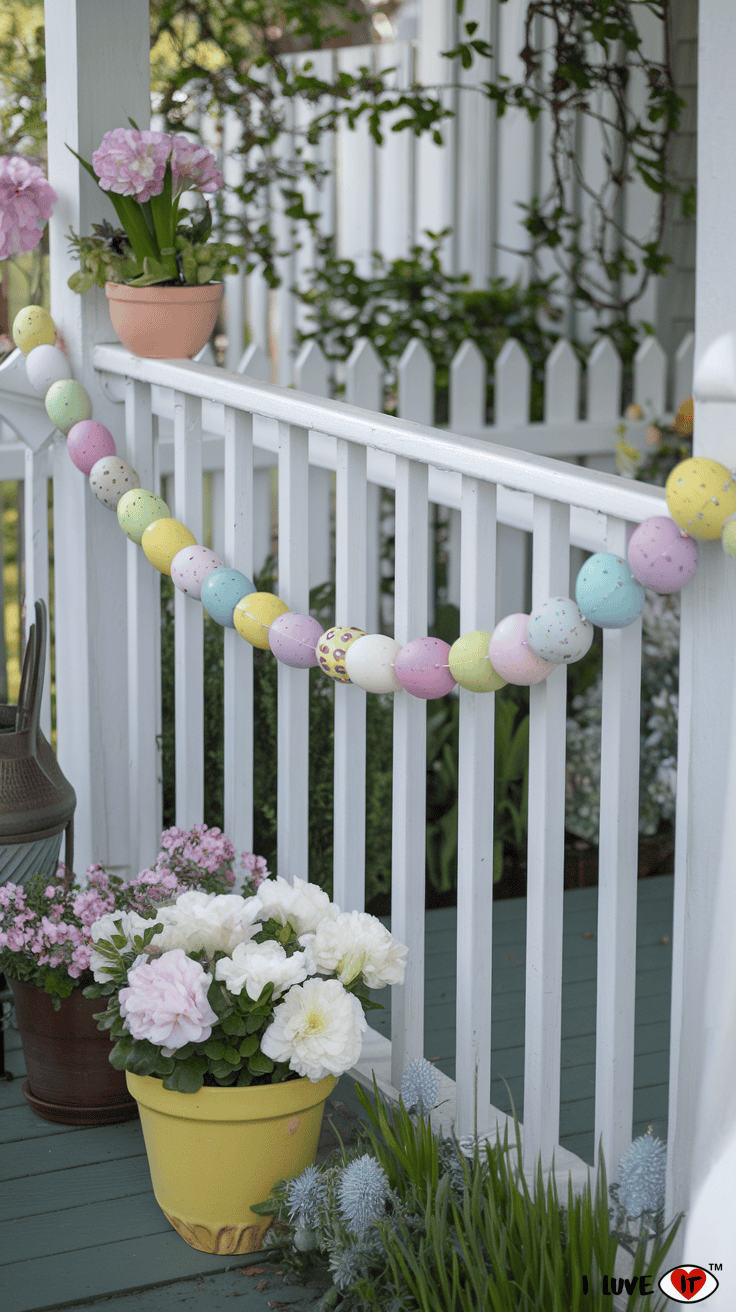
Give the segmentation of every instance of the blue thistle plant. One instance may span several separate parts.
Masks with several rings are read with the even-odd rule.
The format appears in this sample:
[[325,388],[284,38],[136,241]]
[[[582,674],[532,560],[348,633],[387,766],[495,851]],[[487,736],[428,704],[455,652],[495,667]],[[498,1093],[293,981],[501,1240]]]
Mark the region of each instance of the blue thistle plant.
[[650,1131],[634,1140],[619,1162],[617,1173],[619,1202],[633,1220],[645,1213],[655,1215],[664,1208],[665,1194],[666,1144]]
[[409,1062],[405,1068],[402,1078],[400,1092],[401,1098],[407,1111],[418,1116],[426,1115],[439,1104],[439,1086],[435,1069],[425,1058],[416,1058]]
[[347,1291],[362,1278],[367,1274],[366,1253],[360,1244],[349,1243],[344,1246],[332,1252],[329,1261],[329,1265],[335,1288],[342,1293]]
[[362,1236],[376,1217],[383,1214],[389,1193],[389,1184],[385,1172],[378,1162],[367,1153],[346,1166],[340,1173],[338,1192],[340,1212],[349,1230],[357,1235]]
[[286,1195],[290,1210],[290,1219],[300,1229],[312,1229],[317,1223],[317,1213],[326,1193],[326,1183],[316,1166],[309,1166],[296,1178],[287,1184]]

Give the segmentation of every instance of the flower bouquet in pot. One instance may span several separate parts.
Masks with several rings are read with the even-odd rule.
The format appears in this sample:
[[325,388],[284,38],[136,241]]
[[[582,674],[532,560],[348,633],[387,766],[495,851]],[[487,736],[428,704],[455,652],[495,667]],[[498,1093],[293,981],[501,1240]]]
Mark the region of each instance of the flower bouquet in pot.
[[72,151],[113,203],[121,227],[115,230],[107,221],[93,226],[93,236],[81,237],[71,230],[69,242],[79,258],[80,270],[69,278],[69,287],[82,294],[95,285],[106,288],[112,325],[123,344],[138,355],[159,358],[193,357],[206,343],[214,328],[222,295],[224,274],[237,272],[236,259],[242,255],[242,247],[212,239],[212,218],[208,203],[189,211],[181,206],[183,193],[212,194],[224,185],[212,151],[182,135],[139,130],[134,126],[106,132],[90,163]]
[[375,1006],[368,991],[403,982],[407,951],[373,915],[342,912],[317,885],[280,878],[261,880],[253,896],[184,893],[150,919],[134,915],[107,917],[92,928],[97,945],[91,962],[97,984],[86,990],[88,996],[107,996],[108,1006],[98,1019],[116,1041],[109,1060],[127,1073],[128,1087],[138,1100],[155,1196],[168,1219],[187,1242],[205,1252],[243,1253],[258,1250],[270,1220],[250,1210],[268,1196],[276,1180],[298,1175],[315,1157],[325,1101],[340,1075],[352,1067],[360,1056],[368,1009]]
[[[0,886],[0,968],[12,987],[28,1077],[22,1091],[31,1108],[45,1119],[72,1124],[104,1124],[135,1116],[137,1106],[128,1092],[123,1075],[109,1064],[110,1038],[99,1030],[94,1017],[99,1006],[84,996],[83,989],[94,982],[91,966],[95,945],[93,926],[108,916],[152,918],[160,906],[184,892],[197,889],[216,894],[230,889],[235,879],[235,850],[221,831],[201,825],[186,833],[172,828],[161,835],[161,850],[153,868],[144,870],[128,882],[96,865],[89,866],[85,880],[79,881],[62,865],[53,877],[37,876],[21,886],[10,882]],[[263,859],[244,853],[245,884],[251,891],[266,872]]]

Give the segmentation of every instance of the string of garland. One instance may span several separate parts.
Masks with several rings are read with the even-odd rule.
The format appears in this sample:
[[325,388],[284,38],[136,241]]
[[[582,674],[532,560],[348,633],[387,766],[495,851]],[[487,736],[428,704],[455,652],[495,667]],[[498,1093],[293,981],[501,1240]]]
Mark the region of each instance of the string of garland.
[[452,645],[427,635],[402,644],[383,634],[368,634],[355,626],[336,626],[325,631],[315,618],[291,611],[277,595],[259,592],[241,571],[225,565],[213,551],[197,543],[187,526],[172,518],[164,500],[141,486],[135,470],[117,455],[113,437],[104,425],[92,419],[91,401],[83,386],[71,378],[68,359],[55,343],[56,329],[47,310],[29,305],[15,317],[12,333],[15,344],[25,355],[29,382],[44,399],[49,418],[64,435],[71,460],[89,479],[91,489],[102,504],[115,512],[125,536],[142,546],[149,561],[189,597],[200,601],[209,615],[222,626],[234,628],[252,645],[272,652],[281,663],[300,668],[318,666],[335,681],[352,682],[371,693],[390,693],[403,688],[417,698],[436,699],[459,685],[473,692],[494,692],[508,683],[527,686],[541,682],[560,665],[581,660],[591,647],[595,626],[620,629],[636,621],[643,607],[646,588],[663,595],[678,591],[693,578],[699,561],[696,540],[721,541],[725,553],[736,557],[736,483],[726,466],[705,457],[690,457],[676,466],[665,484],[669,516],[654,516],[639,524],[629,539],[626,559],[604,551],[593,554],[576,577],[575,597],[551,597],[529,615],[518,613],[504,617],[491,632],[477,631],[461,635]]

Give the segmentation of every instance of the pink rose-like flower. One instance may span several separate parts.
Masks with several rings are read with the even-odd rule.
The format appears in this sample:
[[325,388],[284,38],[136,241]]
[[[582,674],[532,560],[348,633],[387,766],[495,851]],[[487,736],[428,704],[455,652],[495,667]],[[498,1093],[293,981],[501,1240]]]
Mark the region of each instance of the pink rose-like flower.
[[167,162],[171,152],[172,138],[166,133],[119,128],[104,134],[101,144],[92,156],[92,163],[101,189],[132,197],[141,203],[162,192]]
[[51,216],[53,206],[57,199],[57,195],[38,166],[21,156],[5,156],[0,158],[0,260],[35,249],[41,239],[43,229]]
[[191,141],[183,134],[177,134],[173,136],[172,161],[172,175],[174,196],[185,190],[193,190],[203,193],[214,193],[223,187],[224,179],[217,167],[215,157],[207,147]]
[[218,1017],[207,1001],[207,992],[213,978],[196,962],[187,957],[182,949],[174,949],[151,961],[133,968],[128,975],[129,986],[120,991],[121,1013],[133,1038],[145,1039],[168,1050],[166,1056],[190,1042],[200,1042],[209,1038]]

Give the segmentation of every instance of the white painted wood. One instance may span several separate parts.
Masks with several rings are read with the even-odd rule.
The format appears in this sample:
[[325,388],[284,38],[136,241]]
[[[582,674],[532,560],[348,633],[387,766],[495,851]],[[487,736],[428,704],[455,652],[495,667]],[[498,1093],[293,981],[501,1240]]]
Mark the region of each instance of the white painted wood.
[[[386,261],[390,261],[406,255],[416,239],[416,140],[410,131],[392,132],[392,126],[404,116],[404,110],[382,116],[384,143],[375,153],[376,177],[376,248]],[[397,71],[389,77],[390,86],[404,89],[414,82],[415,48],[407,42],[392,42],[379,44],[375,49],[374,55],[377,72],[393,68]]]
[[319,345],[314,339],[305,343],[297,356],[294,367],[295,385],[297,389],[315,396],[328,397],[331,393],[329,370],[329,363],[325,357]]
[[[455,217],[454,221],[458,271],[470,271],[474,287],[485,287],[491,277],[495,211],[495,189],[493,185],[497,121],[494,107],[486,96],[479,92],[480,85],[494,79],[494,60],[483,58],[476,54],[471,68],[465,71],[460,64],[454,71],[454,77],[465,90],[456,95],[456,119],[454,125],[456,141],[456,160]],[[459,36],[464,36],[464,23],[477,22],[475,37],[493,44],[495,39],[494,6],[486,0],[468,0],[455,24]]]
[[[461,688],[458,763],[458,846],[456,1067],[458,1136],[490,1130],[490,1125],[481,1124],[478,1117],[490,1102],[493,864],[493,820],[494,756],[495,694],[473,693]],[[495,600],[489,581],[494,579],[496,488],[491,484],[464,478],[462,521],[462,575],[460,605],[460,633],[494,629]]]
[[485,426],[487,369],[485,360],[475,342],[466,339],[458,349],[451,363],[449,393],[449,429],[454,432],[479,429]]
[[[225,365],[231,371],[236,371],[243,352],[246,311],[246,283],[244,269],[240,266],[237,273],[225,275],[224,305],[227,342]],[[227,189],[239,185],[243,176],[242,158],[234,154],[242,140],[242,123],[232,106],[224,109],[221,123],[222,133],[222,171]],[[232,191],[226,190],[224,194],[225,214],[238,216],[239,203]]]
[[592,420],[617,419],[621,412],[621,393],[622,365],[618,353],[609,337],[601,337],[592,350],[588,359],[586,375],[587,419]]
[[[332,519],[335,490],[335,479],[331,472],[310,465],[309,477],[310,531],[309,555],[310,565],[310,587],[318,586],[332,579]],[[298,389],[315,396],[328,397],[331,393],[329,364],[316,340],[304,344],[295,362],[295,384]]]
[[[611,1171],[631,1142],[633,1110],[638,844],[641,650],[641,619],[623,629],[604,629],[598,893],[595,1152],[602,1153]],[[626,558],[626,523],[611,520],[608,535],[608,550]]]
[[51,613],[49,603],[49,567],[48,500],[50,445],[35,450],[27,446],[24,451],[23,504],[23,528],[24,534],[23,555],[25,574],[25,624],[26,638],[35,619],[35,601],[40,598],[46,601],[49,618],[40,719],[40,728],[51,743],[52,720],[51,715]]
[[[352,129],[341,119],[336,132],[336,153],[337,175],[340,180],[336,195],[338,250],[339,257],[354,260],[358,274],[364,277],[370,276],[372,266],[372,255],[376,247],[376,145],[370,136],[365,114],[361,115]],[[359,46],[340,49],[337,53],[338,70],[357,75],[361,67],[373,68],[373,48]]]
[[[540,1156],[545,1169],[549,1166],[559,1135],[563,896],[564,880],[564,828],[566,669],[562,665],[545,680],[529,689],[530,705],[525,1052],[524,1085],[524,1169],[534,1169]],[[535,497],[532,587],[532,607],[539,606],[551,596],[569,596],[569,506]]]
[[516,339],[508,338],[495,362],[494,375],[494,422],[497,427],[514,426],[528,423],[530,399],[531,367],[529,359]]
[[[625,231],[632,237],[643,243],[657,240],[659,197],[637,174],[629,177],[623,193],[622,222]],[[645,7],[633,6],[631,13],[641,39],[641,54],[648,60],[661,63],[671,56],[665,47],[665,27],[658,14]],[[650,91],[643,68],[633,67],[628,80],[626,94],[630,113],[646,120],[646,107]],[[654,325],[657,315],[658,278],[650,277],[642,295],[632,303],[628,318],[633,323],[644,321]],[[624,273],[621,281],[623,294],[629,297],[639,282],[639,277]],[[657,414],[664,414],[664,403]],[[640,400],[635,392],[634,401]]]
[[641,343],[636,352],[634,359],[634,377],[633,398],[635,402],[642,406],[647,416],[653,419],[661,419],[665,412],[667,375],[667,356],[656,338],[648,335]]
[[[203,820],[204,803],[203,702],[203,608],[179,589],[175,589],[174,604],[175,633],[176,813],[178,827],[187,830]],[[199,544],[202,540],[201,401],[182,392],[174,395],[174,517],[187,527]]]
[[680,344],[675,355],[673,393],[672,400],[674,410],[686,399],[693,394],[693,380],[695,337],[693,333],[687,333]]
[[421,340],[414,338],[407,345],[399,361],[397,368],[398,390],[398,414],[404,419],[408,419],[426,426],[432,426],[434,419],[434,365],[429,353]]
[[[426,704],[403,690],[394,693],[392,864],[392,934],[410,948],[404,985],[392,988],[392,1083],[399,1088],[405,1063],[423,1053],[424,967],[424,917],[416,912],[424,906],[426,823]],[[426,544],[427,504],[427,466],[401,456],[396,462],[394,638],[402,644],[427,633],[427,567]]]
[[240,359],[235,372],[263,382],[270,382],[270,364],[266,355],[258,342],[252,342],[247,348]]
[[[526,281],[528,274],[527,262],[520,253],[529,249],[529,236],[520,225],[519,203],[528,203],[531,197],[534,165],[534,130],[525,111],[512,109],[507,111],[497,125],[497,155],[495,184],[496,228],[498,248],[495,274],[511,281]],[[524,67],[519,55],[525,44],[524,27],[527,6],[525,0],[509,0],[498,8],[497,72],[515,82],[523,79]]]
[[366,604],[366,625],[368,632],[376,632],[380,630],[380,585],[381,575],[380,490],[375,482],[369,482],[367,487],[366,506],[367,591]]
[[[444,142],[438,146],[427,133],[416,141],[416,238],[424,243],[423,233],[427,230],[437,233],[448,227],[455,233],[456,229],[455,179],[456,134],[452,120],[445,119],[438,125]],[[418,12],[418,25],[416,76],[421,85],[440,89],[452,79],[451,61],[442,58],[441,52],[452,47],[456,30],[453,0],[423,0]],[[452,272],[457,272],[455,241],[452,235],[445,249],[444,265]],[[456,97],[452,90],[438,90],[438,95],[449,108],[454,108]]]
[[579,417],[580,379],[580,362],[570,342],[560,338],[545,361],[545,384],[544,403],[546,423],[564,423],[575,424]]
[[[278,662],[277,785],[277,837],[278,873],[293,883],[295,878],[308,880],[308,839],[309,683],[307,670],[294,668]],[[308,430],[282,421],[278,429],[279,451],[278,480],[278,594],[293,612],[308,613]]]
[[[253,839],[253,648],[236,630],[224,627],[224,830],[238,851],[251,851]],[[240,570],[252,581],[253,557],[253,420],[251,415],[228,407],[224,416],[225,426],[223,532],[223,559],[226,564]]]
[[372,344],[368,339],[360,339],[353,349],[346,365],[346,387],[345,398],[348,404],[356,406],[366,410],[383,411],[383,388],[384,370],[383,365]]

